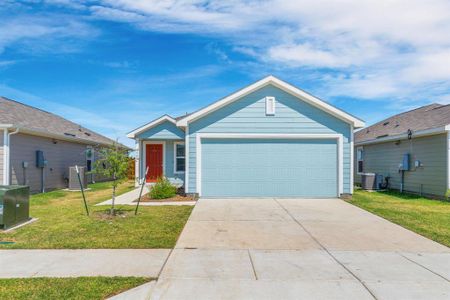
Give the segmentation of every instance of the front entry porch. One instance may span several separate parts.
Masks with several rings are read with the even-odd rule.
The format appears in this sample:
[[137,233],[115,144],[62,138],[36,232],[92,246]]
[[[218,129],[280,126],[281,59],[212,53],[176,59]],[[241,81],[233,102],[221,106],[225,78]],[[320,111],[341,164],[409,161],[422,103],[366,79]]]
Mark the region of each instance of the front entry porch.
[[[180,187],[184,185],[185,175],[185,166],[184,162],[185,158],[184,140],[140,140],[137,149],[138,151],[136,159],[136,187],[145,178],[146,185],[152,185],[161,177],[166,177],[175,185]],[[148,167],[147,175],[145,176],[145,172]]]

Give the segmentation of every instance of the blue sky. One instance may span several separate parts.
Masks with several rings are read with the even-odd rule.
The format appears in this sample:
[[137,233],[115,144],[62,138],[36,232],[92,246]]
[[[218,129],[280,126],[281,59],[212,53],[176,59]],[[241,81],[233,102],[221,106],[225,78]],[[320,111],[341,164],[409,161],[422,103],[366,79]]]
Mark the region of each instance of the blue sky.
[[412,0],[375,1],[292,1],[288,0],[248,1],[105,0],[91,1],[48,0],[5,1],[0,6],[0,95],[8,97],[55,113],[129,145],[134,143],[124,136],[129,131],[165,113],[175,116],[198,109],[269,74],[277,76],[365,120],[370,124],[392,114],[433,102],[450,103],[450,2],[443,0],[418,1]]

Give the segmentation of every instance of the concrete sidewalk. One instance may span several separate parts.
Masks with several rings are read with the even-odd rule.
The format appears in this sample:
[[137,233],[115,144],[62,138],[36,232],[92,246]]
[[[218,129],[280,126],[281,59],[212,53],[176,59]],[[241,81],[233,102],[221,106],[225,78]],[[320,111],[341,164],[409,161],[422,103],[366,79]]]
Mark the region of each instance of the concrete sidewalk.
[[0,278],[55,277],[105,276],[129,276],[158,277],[165,262],[171,251],[171,249],[87,249],[85,250],[0,250]]
[[[140,188],[136,188],[136,189],[118,196],[116,197],[115,204],[118,205],[128,205],[137,206],[137,202],[133,202],[139,198]],[[172,202],[141,202],[139,206],[154,206],[175,205],[175,206],[182,205],[188,205],[192,206],[196,204],[196,201],[174,201]],[[107,205],[112,205],[112,198],[103,202],[96,204],[96,206]],[[150,190],[150,186],[146,185],[144,188],[142,195],[147,194]]]

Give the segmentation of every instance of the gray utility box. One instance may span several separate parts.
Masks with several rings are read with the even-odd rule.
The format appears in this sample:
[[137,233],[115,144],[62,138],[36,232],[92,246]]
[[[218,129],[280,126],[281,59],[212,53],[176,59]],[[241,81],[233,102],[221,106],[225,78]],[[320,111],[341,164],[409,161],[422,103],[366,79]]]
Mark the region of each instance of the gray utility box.
[[374,173],[362,173],[361,176],[361,185],[362,189],[367,190],[377,190],[378,188],[376,177],[376,174]]
[[10,185],[12,186],[0,186],[0,228],[5,229],[9,228],[13,226],[27,221],[30,219],[29,214],[29,200],[30,190],[28,186]]
[[[81,190],[79,181],[78,176],[76,171],[76,167],[69,167],[69,190]],[[78,168],[80,175],[81,181],[83,186],[83,190],[87,188],[87,180],[86,169],[87,168],[78,166]]]

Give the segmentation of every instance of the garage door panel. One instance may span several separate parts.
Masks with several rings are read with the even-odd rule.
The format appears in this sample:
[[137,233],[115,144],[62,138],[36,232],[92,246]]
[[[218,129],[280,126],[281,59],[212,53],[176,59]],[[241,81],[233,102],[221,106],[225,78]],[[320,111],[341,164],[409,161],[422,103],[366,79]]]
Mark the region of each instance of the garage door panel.
[[260,139],[254,140],[232,139],[202,139],[202,162],[201,166],[202,196],[209,197],[335,197],[337,193],[337,145],[335,140],[264,140]]

